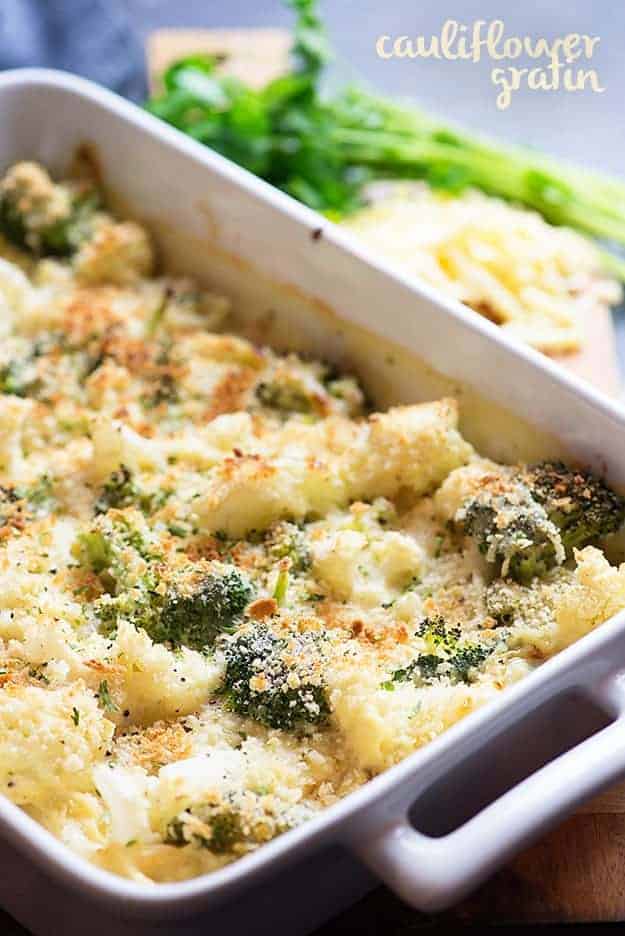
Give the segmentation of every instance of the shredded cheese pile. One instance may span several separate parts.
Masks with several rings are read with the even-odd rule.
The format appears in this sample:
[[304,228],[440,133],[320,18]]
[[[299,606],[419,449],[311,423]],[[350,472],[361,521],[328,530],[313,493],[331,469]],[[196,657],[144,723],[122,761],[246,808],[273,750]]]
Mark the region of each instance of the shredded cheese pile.
[[437,192],[422,183],[387,183],[371,186],[371,205],[342,223],[379,257],[461,301],[523,341],[551,355],[577,351],[584,340],[580,321],[586,311],[620,303],[622,296],[620,285],[603,273],[600,254],[591,242],[569,229],[553,227],[535,213],[473,190],[454,196]]

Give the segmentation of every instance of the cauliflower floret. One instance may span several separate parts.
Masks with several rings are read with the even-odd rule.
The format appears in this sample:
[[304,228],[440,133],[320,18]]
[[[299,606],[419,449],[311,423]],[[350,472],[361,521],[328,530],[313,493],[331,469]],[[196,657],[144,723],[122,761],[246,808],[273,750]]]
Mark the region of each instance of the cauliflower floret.
[[[163,301],[151,326],[156,330],[163,320],[171,327],[185,329],[195,329],[199,327],[212,330],[219,328],[230,313],[231,303],[229,298],[203,290],[200,290],[194,280],[182,278],[167,278],[161,283],[164,291]],[[190,355],[185,354],[185,339],[181,338],[180,345],[182,358],[195,354],[194,339],[204,337],[196,331],[189,343]]]
[[43,809],[52,800],[64,799],[74,793],[92,790],[91,770],[94,764],[102,760],[113,735],[114,726],[99,707],[94,695],[79,682],[71,686],[51,689],[28,685],[8,685],[0,691],[0,789],[19,805]]
[[575,641],[625,608],[625,562],[618,567],[612,566],[600,550],[594,547],[587,547],[575,553],[577,563],[573,581],[566,580],[553,586],[551,590],[556,624],[552,653],[557,652]]
[[129,284],[142,277],[149,276],[153,270],[154,258],[151,243],[147,233],[143,227],[134,222],[114,222],[104,214],[95,225],[93,236],[84,242],[74,259],[74,267],[77,278],[81,281],[88,284],[110,283],[120,285]]
[[85,180],[72,180],[58,184],[54,183],[45,169],[35,163],[21,162],[12,167],[0,182],[0,230],[8,242],[22,251],[22,257],[27,257],[29,253],[35,257],[52,256],[70,257],[91,234],[97,196],[90,183]]
[[33,412],[35,405],[33,401],[15,396],[0,394],[0,472],[9,480],[20,480],[23,476],[24,457],[23,446],[23,438],[25,427]]
[[453,519],[460,508],[467,500],[478,493],[485,477],[491,475],[496,476],[500,470],[499,466],[487,459],[476,458],[468,464],[458,468],[450,473],[435,493],[432,499],[435,512],[442,520],[447,521]]
[[183,338],[180,344],[180,353],[182,358],[189,358],[196,356],[205,360],[244,366],[256,369],[262,368],[264,362],[263,357],[250,342],[245,339],[232,335],[223,335],[207,333],[195,333],[187,339]]
[[359,767],[377,772],[386,769],[440,734],[448,727],[494,697],[498,691],[493,685],[483,684],[446,686],[438,685],[419,687],[410,682],[387,684],[388,676],[371,661],[366,661],[358,654],[351,653],[329,667],[327,674],[332,712],[332,718]]
[[[364,555],[367,550],[368,544],[366,536],[354,530],[341,530],[315,543],[313,551],[313,569],[316,579],[328,588],[331,594],[340,600],[347,601],[358,596],[364,597],[366,605],[379,603],[375,593],[371,595],[370,583],[366,580],[370,572],[358,563],[364,563]],[[362,591],[369,585],[364,596]],[[373,601],[369,602],[371,596]]]
[[234,448],[244,449],[253,448],[255,441],[253,421],[247,412],[236,412],[221,415],[212,420],[205,426],[195,428],[191,431],[182,432],[163,440],[162,447],[168,458],[195,467],[199,470],[209,468],[231,456]]
[[467,461],[473,450],[457,431],[458,409],[455,400],[445,399],[433,403],[396,407],[383,414],[375,414],[369,418],[368,430],[357,445],[346,454],[344,469],[351,497],[369,499],[378,496],[394,497],[403,487],[409,489],[413,495],[421,495],[436,486],[455,468]]
[[123,423],[103,417],[94,420],[92,427],[93,455],[90,468],[94,481],[102,481],[123,465],[134,471],[144,469],[152,470],[166,467],[166,459],[159,443],[141,436]]
[[15,164],[0,181],[0,200],[3,207],[4,223],[19,226],[20,234],[29,248],[38,250],[42,233],[58,222],[66,220],[72,213],[72,200],[70,190],[54,183],[45,169],[35,163],[26,161]]
[[380,495],[392,497],[407,487],[415,494],[423,494],[471,456],[472,450],[456,429],[457,406],[449,400],[436,403],[394,408],[387,414],[373,415],[367,424],[359,425],[339,418],[332,420],[322,429],[286,429],[279,437],[280,444],[274,455],[264,459],[257,456],[228,459],[212,475],[208,491],[197,502],[196,508],[201,527],[210,531],[223,531],[236,538],[253,529],[263,529],[280,518],[301,519],[308,515],[321,515],[359,498],[372,499]]
[[247,759],[242,751],[219,748],[206,753],[178,761],[161,768],[151,799],[153,819],[157,827],[164,825],[171,818],[194,803],[206,798],[209,794],[218,792],[225,795],[233,787],[239,788],[243,785]]
[[0,257],[0,337],[6,337],[11,331],[15,322],[19,319],[21,311],[33,292],[30,282],[24,273],[14,264]]
[[94,783],[108,811],[110,827],[110,840],[124,845],[132,840],[145,840],[150,838],[151,832],[148,814],[148,796],[151,779],[143,769],[136,767],[113,767],[108,764],[98,764],[93,771]]
[[364,607],[374,607],[389,603],[397,597],[399,590],[406,587],[421,569],[423,554],[417,543],[406,535],[393,531],[382,533],[373,539],[356,530],[345,529],[315,541],[313,547],[313,569],[316,579],[327,588],[333,596],[343,601],[352,601]]
[[143,630],[138,631],[130,622],[122,621],[112,651],[112,657],[117,675],[111,681],[111,691],[124,724],[149,724],[157,720],[172,718],[188,714],[198,709],[207,699],[211,691],[216,688],[220,675],[220,666],[202,654],[183,647],[175,652],[153,642]]
[[197,501],[196,509],[202,528],[213,532],[222,531],[233,537],[243,537],[248,531],[265,529],[277,520],[288,517],[301,518],[310,513],[322,513],[344,499],[344,487],[326,462],[312,460],[286,459],[272,461],[251,456],[234,459],[228,458],[214,471],[207,494]]

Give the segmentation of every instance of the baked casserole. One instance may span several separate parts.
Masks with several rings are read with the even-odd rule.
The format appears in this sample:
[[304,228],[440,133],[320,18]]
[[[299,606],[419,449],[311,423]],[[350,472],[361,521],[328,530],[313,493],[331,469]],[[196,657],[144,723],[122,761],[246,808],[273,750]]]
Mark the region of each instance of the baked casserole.
[[19,163],[0,182],[0,738],[0,790],[74,850],[100,866],[136,880],[181,880],[221,867],[307,819],[400,760],[625,606],[625,566],[617,567],[625,500],[583,469],[555,462],[508,466],[483,459],[460,434],[454,399],[373,412],[359,381],[323,362],[273,352],[227,332],[228,301],[188,280],[155,273],[151,237],[135,222],[114,220],[101,206],[96,187],[86,177],[55,184],[39,164]]

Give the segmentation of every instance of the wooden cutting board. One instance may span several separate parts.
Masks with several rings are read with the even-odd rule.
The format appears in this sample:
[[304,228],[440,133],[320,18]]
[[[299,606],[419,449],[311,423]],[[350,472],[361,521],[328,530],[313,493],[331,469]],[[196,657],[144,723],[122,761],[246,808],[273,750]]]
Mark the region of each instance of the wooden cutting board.
[[[521,855],[455,911],[454,916],[470,922],[608,921],[625,919],[625,783],[589,803],[539,843]],[[275,29],[252,29],[247,30],[160,30],[148,38],[147,55],[151,89],[159,89],[159,77],[166,66],[180,56],[196,52],[206,52],[226,55],[222,68],[258,87],[285,70],[291,38],[286,31]],[[561,365],[616,399],[622,397],[611,313],[594,309],[583,323],[585,341],[583,351],[557,359]]]

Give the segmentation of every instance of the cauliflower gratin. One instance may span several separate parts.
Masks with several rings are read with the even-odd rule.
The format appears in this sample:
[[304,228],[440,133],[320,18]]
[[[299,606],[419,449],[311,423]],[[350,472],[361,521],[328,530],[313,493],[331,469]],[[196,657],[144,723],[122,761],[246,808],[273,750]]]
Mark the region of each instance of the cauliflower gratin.
[[375,252],[478,312],[514,336],[551,355],[578,351],[582,344],[581,318],[599,307],[605,309],[622,301],[621,285],[605,272],[602,254],[590,240],[568,228],[552,226],[537,213],[472,190],[456,195],[438,192],[423,183],[375,183],[368,188],[371,205],[342,223]]
[[625,514],[625,502],[598,478],[558,463],[502,466],[481,458],[458,432],[456,403],[450,399],[370,413],[358,382],[323,363],[275,353],[220,331],[229,303],[186,280],[154,275],[150,237],[137,223],[116,221],[100,209],[96,191],[86,182],[55,184],[38,164],[20,163],[0,181],[0,303],[0,791],[74,850],[95,864],[137,880],[174,881],[217,869],[311,817],[427,742],[625,605],[625,567],[613,567],[597,545],[618,532]]

